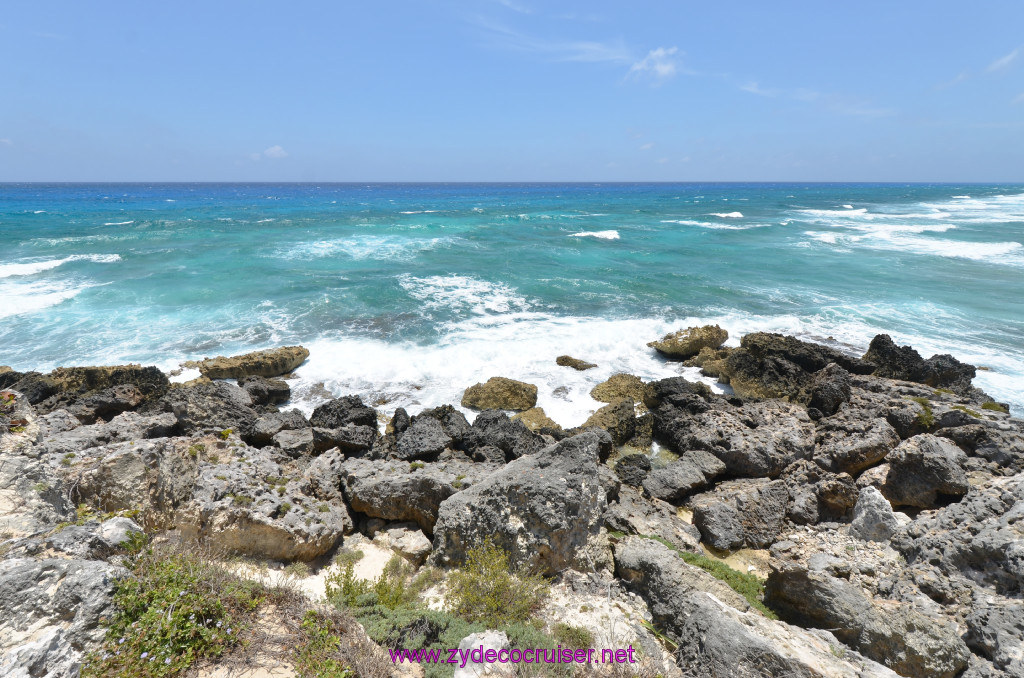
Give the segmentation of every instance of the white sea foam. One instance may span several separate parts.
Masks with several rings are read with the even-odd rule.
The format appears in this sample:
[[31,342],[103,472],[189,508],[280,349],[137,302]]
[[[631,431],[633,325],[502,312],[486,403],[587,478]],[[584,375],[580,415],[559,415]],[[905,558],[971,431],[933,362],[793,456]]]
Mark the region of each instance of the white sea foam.
[[853,206],[849,204],[845,204],[841,206],[846,209],[853,209]]
[[102,225],[106,226],[110,226],[129,225],[135,223],[134,220],[127,220],[129,221],[115,222],[107,222]]
[[47,212],[44,210],[36,210],[32,213],[37,214],[43,214]]
[[712,216],[716,216],[722,218],[743,218],[743,213],[736,211],[732,212],[724,213],[711,213]]
[[569,235],[569,237],[575,237],[579,238],[586,237],[591,237],[599,239],[612,240],[616,240],[620,238],[620,233],[616,230],[604,230],[602,231],[583,231],[575,233]]
[[258,220],[254,223],[266,223],[273,222],[276,220],[273,218],[265,218],[263,219]]
[[856,215],[863,215],[867,216],[868,212],[867,208],[859,208],[857,209],[844,209],[838,210],[816,209],[802,209],[797,211],[801,214],[813,217],[838,217],[847,218]]
[[439,210],[413,210],[411,211],[403,211],[399,213],[409,215],[418,214],[426,214],[437,213]]
[[100,263],[111,263],[121,260],[120,256],[116,254],[101,255],[74,255],[60,259],[4,264],[0,264],[0,278],[33,275],[48,270],[56,268],[68,262],[85,260]]
[[689,226],[693,226],[713,230],[745,230],[767,226],[767,224],[754,224],[736,225],[701,221],[684,219],[676,220],[661,220],[661,223],[671,223]]
[[413,298],[422,302],[426,308],[444,308],[460,312],[468,311],[480,316],[509,313],[515,311],[527,311],[530,307],[530,303],[512,287],[503,284],[490,282],[467,276],[458,275],[417,277],[406,275],[399,279],[400,286]]
[[90,285],[45,281],[26,281],[2,280],[0,284],[0,319],[39,311],[59,304],[74,297]]
[[343,256],[347,256],[353,259],[394,260],[405,260],[413,258],[420,252],[451,245],[455,239],[444,238],[418,239],[394,235],[357,235],[351,237],[316,241],[298,244],[284,250],[278,250],[275,255],[287,259],[301,259]]

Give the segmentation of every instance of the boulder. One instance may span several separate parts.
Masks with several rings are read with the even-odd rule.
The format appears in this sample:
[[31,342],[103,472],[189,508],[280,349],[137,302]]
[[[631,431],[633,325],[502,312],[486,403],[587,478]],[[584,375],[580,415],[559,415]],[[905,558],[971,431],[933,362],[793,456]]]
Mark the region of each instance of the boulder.
[[873,338],[863,359],[876,365],[873,375],[882,377],[923,383],[933,387],[941,387],[960,392],[970,391],[972,381],[976,374],[976,367],[957,360],[949,354],[935,355],[926,360],[910,346],[899,346],[886,334],[879,334]]
[[982,458],[1011,473],[1019,473],[1024,471],[1024,426],[1018,420],[1001,422],[977,422],[953,428],[944,428],[936,431],[935,435],[949,439],[971,456]]
[[275,435],[282,431],[291,431],[309,428],[309,423],[301,412],[297,408],[282,412],[273,412],[262,415],[255,421],[249,433],[244,438],[247,443],[257,447],[261,447],[272,443]]
[[220,432],[229,429],[244,437],[249,436],[258,417],[249,394],[235,384],[224,382],[215,382],[171,389],[159,402],[160,409],[173,413],[177,420],[177,432],[186,435],[204,432]]
[[343,427],[348,424],[369,427],[377,431],[378,422],[376,410],[364,404],[360,397],[353,395],[330,400],[316,408],[309,419],[311,426],[331,429]]
[[845,473],[836,474],[826,470],[808,460],[800,460],[789,466],[783,473],[781,477],[786,484],[790,497],[786,515],[796,524],[816,524],[822,521],[834,521],[842,519],[855,504],[858,496],[858,490],[855,482],[851,476]]
[[826,416],[830,416],[836,413],[843,404],[850,401],[851,397],[850,373],[835,363],[830,363],[812,376],[809,388],[808,406],[817,409]]
[[597,365],[589,362],[566,355],[561,355],[556,358],[556,365],[570,367],[578,371],[583,371],[598,367]]
[[411,524],[395,524],[377,531],[373,539],[374,543],[392,550],[407,560],[415,567],[420,567],[429,555],[432,549],[432,543],[423,532]]
[[657,499],[647,499],[637,490],[631,487],[623,487],[618,490],[616,501],[610,503],[604,515],[604,523],[610,531],[622,532],[627,535],[656,536],[682,550],[693,551],[699,549],[700,533],[691,524],[687,523],[678,516],[674,507]]
[[857,411],[844,411],[820,423],[814,435],[815,447],[813,456],[816,463],[824,469],[855,474],[871,467],[883,460],[900,442],[900,436],[884,417],[864,418],[864,413]]
[[693,524],[700,532],[704,541],[716,549],[726,551],[741,548],[766,548],[776,541],[783,529],[789,497],[785,482],[781,480],[756,479],[750,480],[727,481],[718,485],[714,490],[694,497],[689,501],[693,511]]
[[270,379],[253,375],[238,380],[238,385],[249,394],[253,402],[258,405],[274,405],[287,402],[291,397],[290,387],[283,379]]
[[971,488],[963,467],[967,459],[966,454],[948,440],[928,434],[920,434],[901,443],[887,458],[890,469],[881,490],[883,495],[895,506],[911,506],[921,508],[933,508],[963,496]]
[[337,428],[329,429],[316,427],[312,429],[312,452],[321,452],[334,448],[338,448],[344,453],[351,455],[363,454],[371,449],[379,436],[378,431],[374,428],[366,426],[359,426],[351,423]]
[[50,376],[35,372],[28,372],[20,375],[19,379],[10,384],[9,388],[23,395],[26,400],[33,405],[39,404],[51,397],[59,391],[59,386]]
[[128,573],[122,568],[105,562],[63,558],[38,560],[22,558],[0,561],[0,675],[15,677],[42,676],[53,678],[78,675],[85,654],[99,647],[106,631],[100,621],[113,612],[113,595],[116,579]]
[[667,334],[660,340],[650,342],[646,345],[654,348],[661,354],[672,359],[683,360],[695,356],[703,349],[718,349],[728,338],[728,332],[717,325],[707,325],[698,327],[691,327]]
[[841,641],[904,676],[919,678],[954,678],[967,666],[970,652],[960,637],[955,624],[945,623],[908,605],[891,601],[869,598],[855,585],[822,571],[816,571],[792,562],[784,562],[773,567],[766,583],[765,600],[784,620],[801,626],[828,629]]
[[619,479],[625,484],[633,486],[640,486],[651,470],[652,466],[650,457],[645,454],[630,454],[620,458],[616,461],[614,470]]
[[[499,650],[509,650],[510,645],[507,635],[501,631],[489,630],[469,635],[461,640],[458,647],[460,664],[454,671],[453,678],[497,678],[501,677],[508,678],[515,675],[514,664],[487,662],[483,659],[489,651],[496,657]],[[476,656],[470,654],[475,650],[479,651],[481,659],[464,662],[462,658]]]
[[110,422],[80,426],[62,432],[44,436],[35,448],[41,455],[58,455],[79,454],[84,450],[117,442],[124,442],[143,439],[161,438],[171,435],[178,426],[178,420],[173,414],[167,413],[145,416],[132,412],[126,412],[114,417]]
[[603,382],[595,386],[590,393],[591,397],[600,402],[612,403],[622,399],[627,399],[634,403],[644,403],[647,387],[641,379],[633,375],[622,373],[616,373]]
[[544,429],[562,430],[562,427],[556,422],[548,417],[543,409],[539,407],[535,407],[518,413],[512,416],[512,421],[521,421],[532,431],[540,431]]
[[502,410],[486,410],[477,415],[471,427],[466,430],[462,437],[461,445],[466,451],[489,460],[492,456],[487,448],[500,450],[506,461],[539,451],[543,445],[543,438],[529,429],[521,420],[511,420]]
[[1012,600],[989,598],[978,602],[965,620],[967,631],[964,637],[965,642],[972,651],[990,660],[995,667],[1010,676],[1024,676],[1024,607],[1019,599]]
[[447,462],[425,463],[421,466],[402,461],[376,461],[359,458],[350,458],[341,463],[339,471],[343,491],[352,509],[371,517],[392,521],[413,521],[427,534],[433,534],[441,505],[446,499],[480,481],[497,468],[491,465],[462,462]]
[[145,396],[134,384],[122,384],[104,389],[78,399],[67,410],[83,423],[88,424],[95,423],[97,419],[109,420],[121,413],[135,409],[144,402]]
[[453,439],[444,429],[441,423],[433,417],[420,415],[412,418],[409,425],[397,439],[396,450],[396,457],[401,460],[434,458],[453,443]]
[[565,568],[589,568],[592,560],[587,557],[601,527],[601,517],[607,507],[606,494],[598,480],[599,436],[593,433],[584,433],[515,460],[480,482],[450,497],[441,504],[434,532],[434,551],[432,558],[436,564],[456,566],[464,562],[468,550],[488,538],[509,552],[512,566],[523,565],[551,575]]
[[502,377],[492,377],[485,383],[478,383],[466,389],[461,400],[461,406],[478,410],[494,409],[523,411],[536,406],[538,388],[531,384]]
[[599,409],[587,419],[582,428],[598,427],[607,431],[611,435],[614,446],[621,446],[627,444],[637,433],[637,422],[633,400],[623,397]]
[[850,527],[850,533],[860,539],[867,541],[887,542],[899,527],[899,522],[891,506],[878,489],[869,486],[862,489],[854,509],[852,521]]
[[290,373],[300,366],[309,356],[309,351],[302,346],[288,346],[258,351],[230,357],[219,356],[198,361],[188,361],[185,366],[199,369],[202,375],[210,379],[240,379],[251,376],[276,377]]
[[688,496],[709,486],[713,480],[726,471],[726,465],[711,453],[703,450],[688,450],[680,455],[680,459],[660,468],[653,470],[643,481],[643,488],[649,496],[673,504],[679,504]]

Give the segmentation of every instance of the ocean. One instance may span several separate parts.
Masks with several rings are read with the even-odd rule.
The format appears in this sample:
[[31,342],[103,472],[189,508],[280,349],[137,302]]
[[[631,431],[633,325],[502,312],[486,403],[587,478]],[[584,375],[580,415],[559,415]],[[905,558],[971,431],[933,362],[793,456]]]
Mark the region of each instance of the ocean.
[[[588,396],[591,386],[622,370],[649,379],[681,374],[699,379],[698,370],[660,359],[646,344],[673,329],[714,322],[728,329],[732,346],[748,331],[775,331],[863,352],[873,335],[884,332],[924,354],[947,353],[984,368],[974,383],[1024,416],[1024,185],[876,184],[0,184],[0,362],[22,371],[69,365],[138,362],[172,370],[185,360],[299,343],[312,352],[291,383],[296,404],[307,412],[327,395],[359,394],[386,412],[459,402],[463,389],[496,374],[537,384],[540,406],[564,427],[579,425],[599,404]],[[561,353],[594,362],[600,367],[583,373],[554,364]]]

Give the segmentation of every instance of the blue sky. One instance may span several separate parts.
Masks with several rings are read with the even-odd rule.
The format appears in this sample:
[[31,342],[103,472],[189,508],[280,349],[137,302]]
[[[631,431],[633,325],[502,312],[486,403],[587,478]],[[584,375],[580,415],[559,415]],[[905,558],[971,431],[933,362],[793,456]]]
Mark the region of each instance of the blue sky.
[[923,0],[837,2],[737,0],[731,2],[468,0],[365,2],[60,2],[8,0],[0,13],[0,181],[47,180],[429,181],[580,180],[1024,181],[1024,2]]

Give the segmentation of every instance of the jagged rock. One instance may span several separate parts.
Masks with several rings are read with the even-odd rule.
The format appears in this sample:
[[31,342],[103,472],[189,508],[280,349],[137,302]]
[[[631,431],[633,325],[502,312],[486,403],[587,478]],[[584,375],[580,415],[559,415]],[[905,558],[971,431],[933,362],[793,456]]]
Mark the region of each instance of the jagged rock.
[[845,473],[836,474],[825,470],[808,460],[800,460],[789,466],[781,477],[786,484],[790,497],[787,515],[796,524],[815,524],[824,520],[840,520],[857,502],[858,490],[853,478]]
[[630,454],[618,459],[615,465],[615,472],[622,482],[628,485],[635,486],[640,486],[650,472],[652,467],[650,457],[644,454]]
[[746,611],[751,608],[746,599],[723,582],[697,567],[688,565],[680,556],[658,541],[636,536],[627,536],[614,545],[615,575],[648,602],[656,625],[673,631],[678,628],[679,621],[688,615],[690,608],[686,603],[687,594],[697,591],[709,593],[725,604],[740,611]]
[[728,481],[720,484],[715,490],[693,497],[690,501],[693,511],[693,524],[700,532],[704,541],[719,550],[734,550],[741,547],[762,548],[769,546],[777,540],[784,524],[789,496],[785,481],[758,479],[752,480]]
[[131,384],[122,384],[102,390],[76,400],[67,410],[85,424],[95,423],[97,419],[109,420],[121,413],[137,408],[145,399],[144,394],[135,386]]
[[644,490],[652,497],[674,504],[679,503],[692,493],[703,489],[726,470],[726,465],[712,454],[703,450],[688,450],[680,455],[680,459],[653,471],[643,481]]
[[502,377],[492,377],[485,383],[478,383],[466,389],[461,400],[461,406],[478,410],[496,409],[501,410],[527,410],[535,406],[537,401],[537,387],[531,384]]
[[1018,598],[1014,600],[990,598],[979,602],[966,618],[967,632],[964,639],[970,649],[992,661],[993,666],[1011,676],[1024,676],[1024,606]]
[[312,428],[312,448],[313,452],[322,452],[332,448],[338,448],[344,453],[353,455],[363,453],[371,449],[378,437],[378,431],[374,428],[352,424],[348,424],[341,427],[332,429],[320,428]]
[[831,363],[813,375],[810,384],[808,406],[817,409],[827,416],[835,414],[843,404],[850,401],[851,393],[850,374],[837,364]]
[[678,408],[669,403],[664,403],[654,411],[654,435],[677,453],[698,449],[709,451],[725,463],[728,473],[738,476],[775,477],[796,460],[809,457],[813,450],[813,426],[805,410],[798,405],[777,401],[746,403],[737,408],[720,399],[709,403],[700,400],[693,403],[695,411]]
[[160,401],[161,410],[172,412],[178,420],[177,432],[186,435],[203,432],[218,432],[230,429],[245,437],[250,434],[258,416],[252,405],[252,401],[249,395],[237,385],[225,382],[215,382],[195,385],[191,387],[180,387],[171,389]]
[[340,428],[348,424],[369,427],[377,431],[377,414],[374,409],[365,405],[359,396],[351,395],[331,400],[317,407],[309,419],[311,426],[331,429]]
[[926,360],[910,346],[897,346],[888,334],[878,334],[872,340],[863,360],[876,364],[874,376],[924,383],[930,386],[949,388],[960,392],[969,390],[977,371],[974,366],[960,362],[949,354],[935,355]]
[[[87,423],[95,421],[97,417],[108,417],[158,399],[166,393],[170,385],[167,377],[155,366],[130,365],[57,368],[45,376],[34,372],[26,373],[20,381],[13,386],[16,390],[27,389],[26,393],[39,413],[45,414],[61,408],[66,408],[81,414]],[[132,386],[134,391],[118,388]],[[97,415],[96,409],[102,410]]]
[[46,537],[44,542],[46,547],[54,551],[66,554],[76,558],[93,560],[107,558],[136,533],[142,533],[142,528],[132,520],[122,517],[115,517],[101,523],[91,521],[83,525],[73,525],[65,527]]
[[525,565],[547,573],[554,573],[566,568],[587,566],[585,555],[598,534],[607,504],[605,493],[597,479],[599,437],[593,433],[585,433],[562,441],[535,454],[519,458],[473,486],[450,497],[441,504],[434,532],[434,562],[441,565],[457,565],[463,562],[468,550],[490,536],[496,545],[508,550],[513,566]]
[[212,379],[239,379],[250,376],[275,377],[287,374],[293,371],[303,363],[309,355],[309,351],[301,346],[289,346],[248,353],[230,357],[219,356],[215,358],[186,362],[185,366],[198,368],[203,376]]
[[504,454],[506,459],[512,459],[537,452],[543,445],[543,437],[529,430],[523,422],[512,420],[501,410],[486,410],[477,415],[472,425],[463,436],[462,446],[468,451],[483,454],[484,458],[489,458],[485,448],[496,448]]
[[674,620],[668,635],[679,643],[677,663],[689,678],[720,678],[727,676],[769,678],[897,678],[897,674],[855,652],[842,647],[836,637],[826,631],[801,629],[782,622],[773,621],[753,612],[742,613],[703,592],[692,592],[681,603],[688,613]]
[[556,357],[556,364],[560,366],[565,366],[570,367],[578,371],[583,371],[598,367],[597,365],[589,362],[566,355]]
[[9,538],[19,538],[39,534],[48,530],[57,523],[74,519],[74,505],[67,500],[64,483],[51,467],[38,459],[15,453],[0,454],[0,525]]
[[386,426],[385,435],[398,435],[405,431],[411,420],[406,410],[401,407],[397,407],[391,419]]
[[664,404],[696,413],[707,409],[709,402],[720,398],[707,385],[701,382],[693,382],[681,377],[672,377],[652,382],[646,385],[642,394],[645,406],[652,411]]
[[395,524],[376,532],[373,541],[385,548],[391,549],[417,567],[421,566],[429,555],[432,549],[432,543],[423,532],[411,524]]
[[875,487],[865,487],[861,492],[854,509],[853,518],[850,527],[850,533],[860,539],[867,541],[887,542],[899,527],[899,522],[890,504]]
[[856,586],[824,572],[811,570],[795,563],[787,562],[773,567],[766,584],[765,601],[785,620],[800,625],[830,630],[843,642],[904,676],[919,677],[953,678],[966,667],[970,654],[954,624],[943,623],[905,604],[869,598]]
[[285,380],[277,379],[268,379],[261,376],[249,376],[238,380],[238,385],[249,394],[253,402],[259,405],[273,405],[287,402],[291,395],[290,388]]
[[878,463],[900,443],[900,437],[886,419],[880,417],[868,419],[863,418],[859,412],[844,411],[822,422],[815,433],[815,446],[814,459],[822,468],[854,474],[864,470]]
[[299,410],[293,409],[283,412],[274,412],[262,415],[255,421],[249,434],[244,437],[247,443],[259,447],[271,444],[276,434],[284,430],[292,431],[307,428],[311,425]]
[[619,399],[599,409],[587,419],[581,428],[597,427],[608,431],[612,438],[614,445],[621,446],[630,441],[636,434],[637,424],[633,401],[629,399]]
[[1006,422],[996,422],[974,423],[954,428],[944,428],[936,431],[935,435],[949,439],[970,455],[985,459],[1012,473],[1024,472],[1024,429],[1018,420]]
[[497,467],[489,465],[464,462],[444,462],[424,463],[422,467],[402,461],[375,461],[359,458],[349,458],[341,464],[339,470],[343,490],[353,510],[369,516],[392,521],[413,521],[428,534],[433,534],[442,502],[454,494],[479,482]]
[[646,345],[654,348],[661,354],[670,358],[681,360],[695,356],[703,349],[718,349],[728,338],[728,332],[717,325],[707,325],[698,327],[691,327],[667,334],[660,340],[650,342]]
[[920,434],[901,443],[887,458],[890,468],[881,492],[893,505],[926,508],[935,508],[940,500],[959,498],[968,492],[969,486],[963,467],[966,460],[966,454],[949,441],[929,434]]
[[99,621],[112,612],[112,598],[115,580],[127,573],[123,568],[105,562],[68,559],[52,559],[40,560],[16,558],[0,561],[0,674],[14,678],[37,676],[52,678],[77,676],[84,655],[99,646],[105,632]]
[[412,418],[411,422],[404,432],[397,438],[396,457],[401,460],[408,460],[434,457],[453,443],[452,437],[447,434],[439,421],[429,416],[417,416]]
[[892,543],[911,565],[918,563],[934,563],[950,578],[966,573],[973,581],[995,588],[998,592],[1018,592],[1024,589],[1024,524],[1021,518],[1024,507],[1024,473],[1007,478],[995,478],[983,487],[973,488],[961,501],[920,516],[893,536]]
[[313,453],[314,437],[314,430],[310,428],[303,428],[299,429],[284,429],[279,431],[273,435],[272,440],[273,445],[279,448],[285,453],[292,457],[299,457],[303,455],[307,455]]
[[595,386],[590,392],[591,397],[600,402],[612,403],[621,399],[627,399],[634,403],[644,403],[647,390],[646,386],[640,378],[633,375],[622,373],[616,373],[603,382]]
[[562,428],[558,423],[548,417],[542,408],[538,407],[534,407],[511,416],[513,421],[521,421],[532,431],[540,431],[543,429],[548,429],[561,430]]
[[694,551],[699,547],[700,535],[696,528],[679,518],[673,506],[657,499],[649,500],[645,498],[636,490],[630,487],[621,487],[617,493],[617,501],[610,503],[604,515],[604,523],[608,529],[631,535],[657,536],[683,550]]
[[28,402],[34,405],[38,404],[49,398],[59,391],[59,387],[55,381],[47,375],[42,374],[38,372],[28,372],[21,375],[22,377],[9,386],[11,389],[23,395]]
[[36,447],[37,452],[44,455],[59,455],[76,454],[86,449],[118,442],[165,437],[171,434],[177,426],[178,420],[172,413],[166,413],[149,416],[144,416],[134,412],[125,412],[106,423],[79,426],[67,431],[43,437]]

